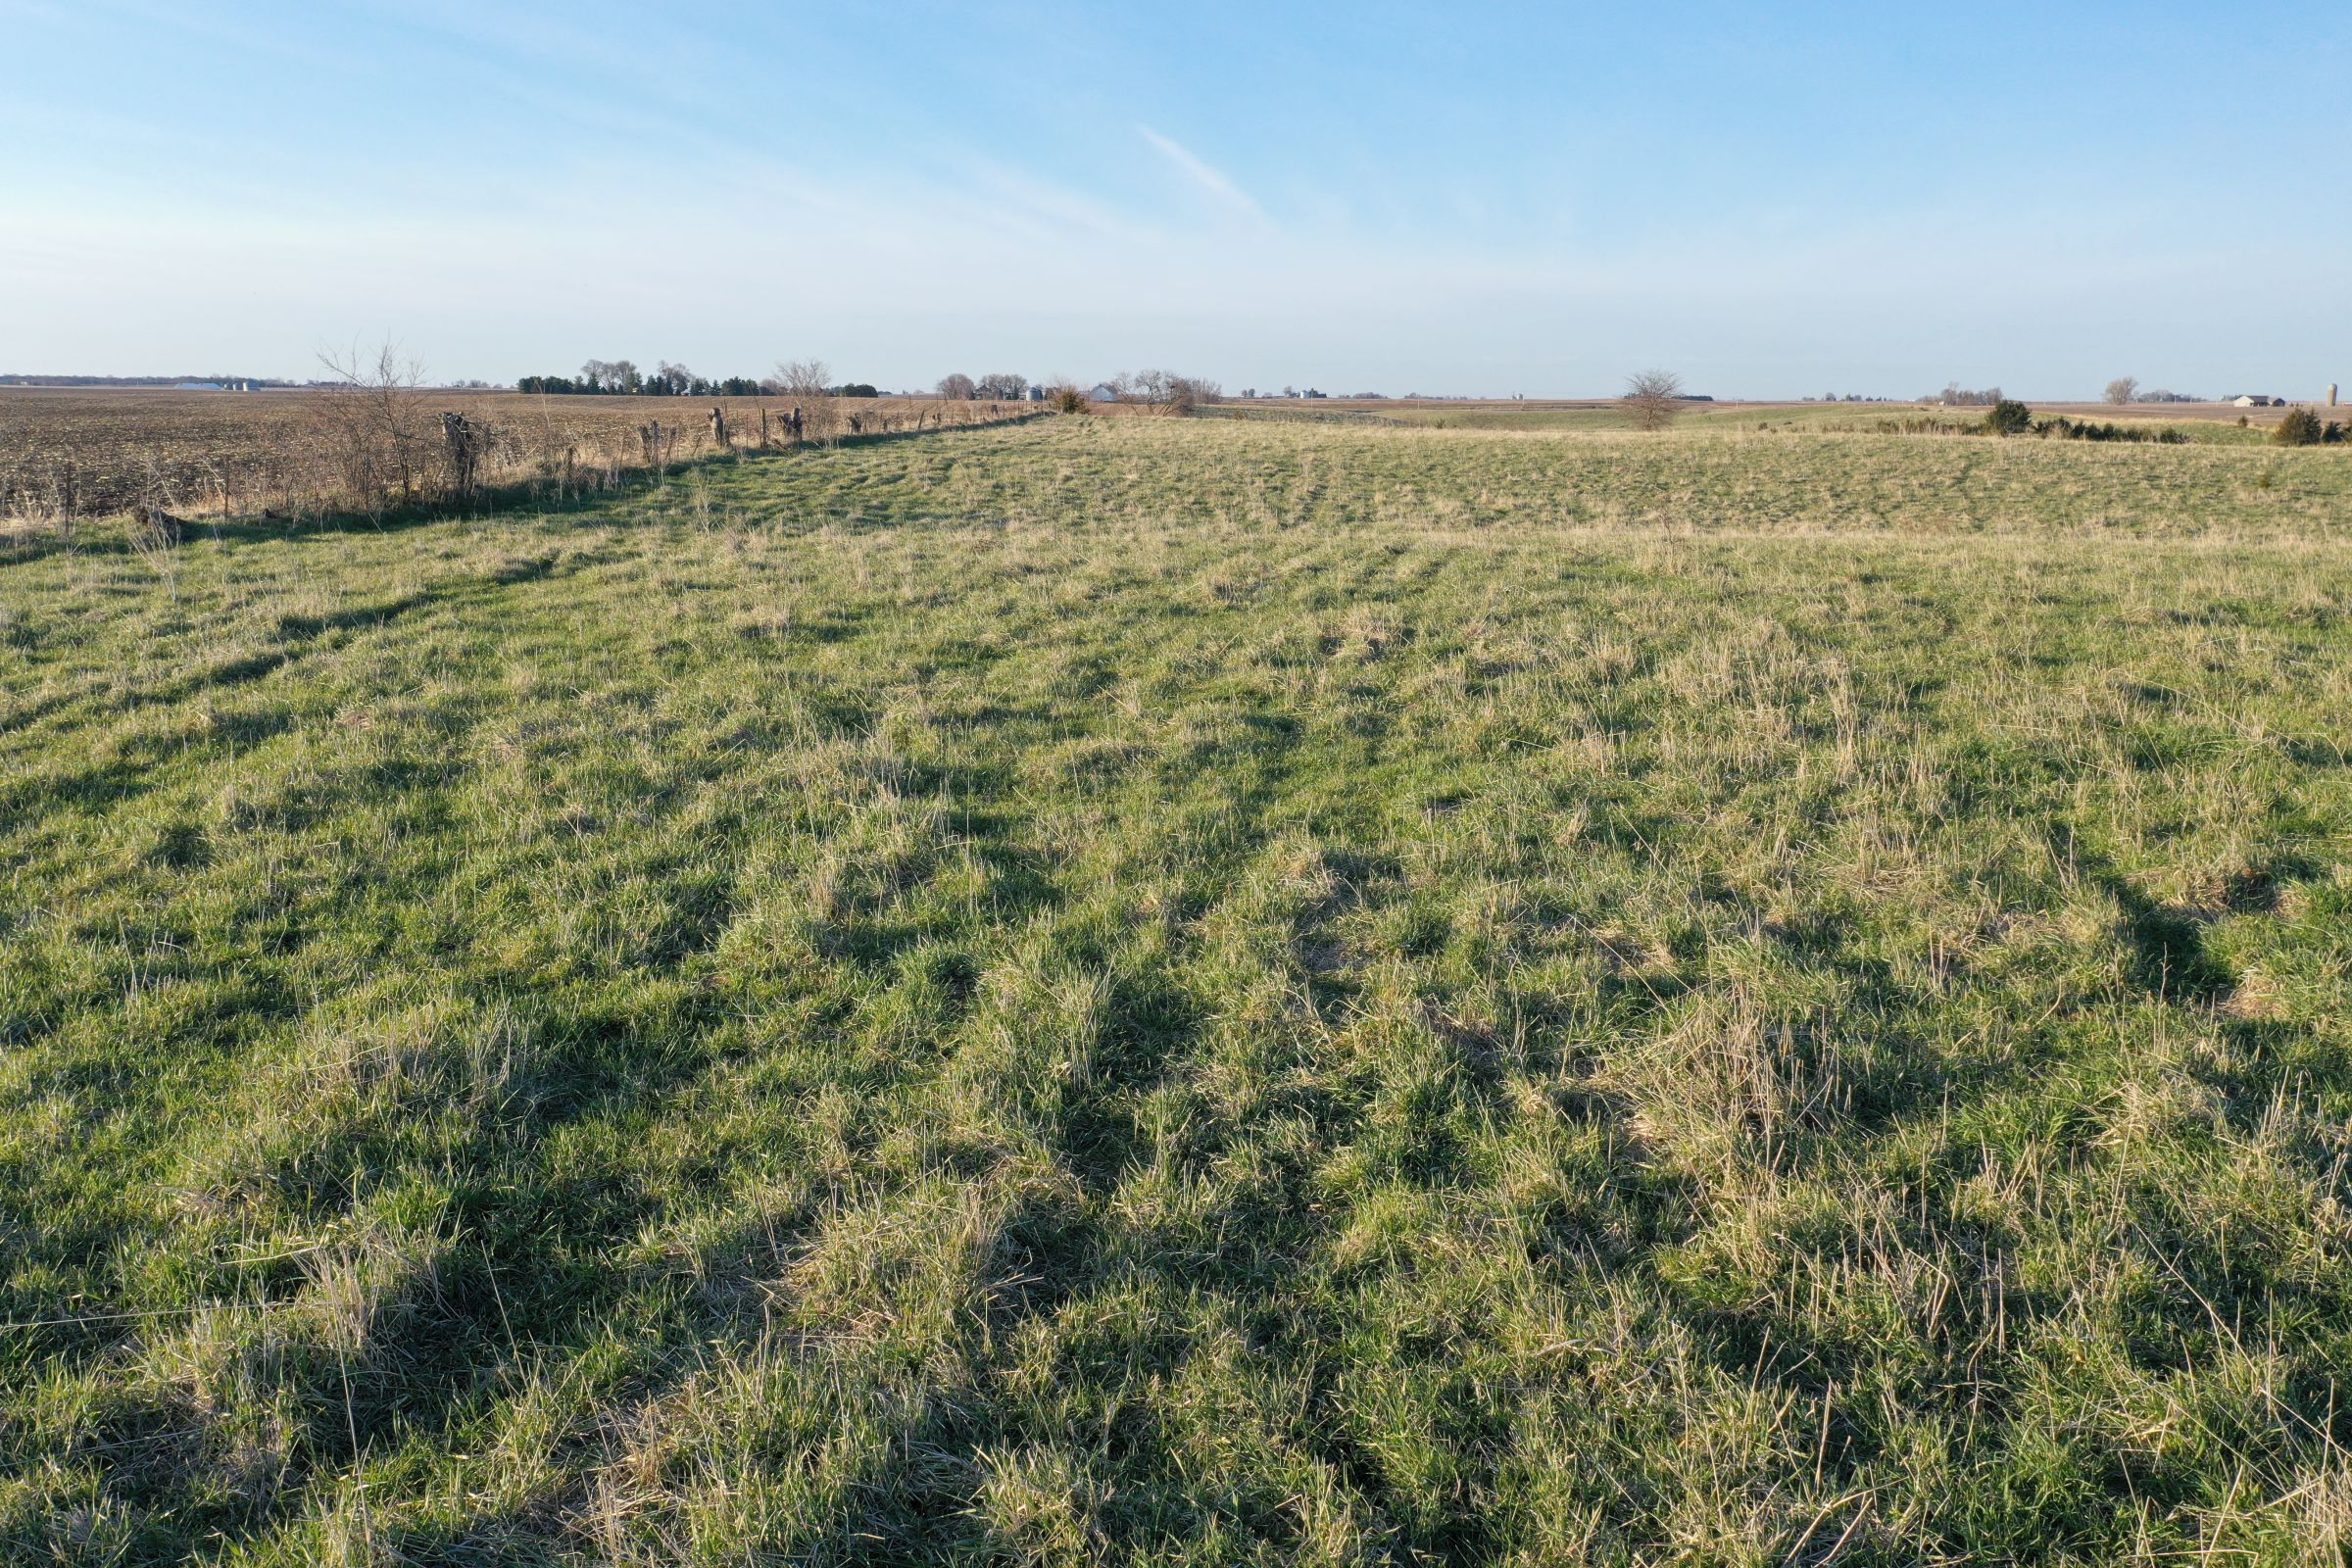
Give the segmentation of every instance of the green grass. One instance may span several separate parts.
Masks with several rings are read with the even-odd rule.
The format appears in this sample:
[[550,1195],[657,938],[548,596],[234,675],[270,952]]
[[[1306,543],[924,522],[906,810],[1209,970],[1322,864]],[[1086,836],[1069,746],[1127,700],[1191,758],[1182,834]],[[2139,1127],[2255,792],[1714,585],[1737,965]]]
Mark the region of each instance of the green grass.
[[201,534],[173,555],[22,548],[0,577],[0,1557],[13,1562],[1846,1562],[2338,1561],[2352,1531],[2352,463],[2341,454],[1690,432],[1660,439],[1076,418],[743,463],[576,510],[342,531]]

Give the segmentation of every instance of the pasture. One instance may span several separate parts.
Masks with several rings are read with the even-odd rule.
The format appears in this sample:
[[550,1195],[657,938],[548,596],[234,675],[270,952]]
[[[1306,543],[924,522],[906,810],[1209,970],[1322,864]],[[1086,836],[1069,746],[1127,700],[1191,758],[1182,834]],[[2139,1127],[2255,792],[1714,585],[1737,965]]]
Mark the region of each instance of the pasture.
[[66,1563],[2037,1563],[2336,1561],[2352,1538],[2352,458],[2341,448],[2133,447],[1690,424],[1666,436],[1071,417],[714,461],[554,509],[292,527],[226,520],[168,552],[20,536],[0,571],[0,1558]]
[[[1633,431],[1638,426],[1617,401],[1484,401],[1325,399],[1317,400],[1262,400],[1222,406],[1208,412],[1236,418],[1388,424],[1494,432],[1589,433]],[[1962,427],[1983,417],[1983,408],[1905,402],[1690,402],[1677,423],[1687,430],[1898,434],[1927,420]],[[2212,403],[2114,406],[2092,403],[2036,403],[2035,413],[2085,422],[2113,422],[2150,432],[2176,432],[2180,440],[2229,445],[2260,445],[2288,412],[2284,407],[2247,410]]]

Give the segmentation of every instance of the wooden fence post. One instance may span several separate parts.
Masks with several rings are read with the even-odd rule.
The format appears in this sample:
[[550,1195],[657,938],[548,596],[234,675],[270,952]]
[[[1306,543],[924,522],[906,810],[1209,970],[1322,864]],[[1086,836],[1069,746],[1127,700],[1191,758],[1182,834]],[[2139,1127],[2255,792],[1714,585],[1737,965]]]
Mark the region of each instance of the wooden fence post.
[[441,416],[453,494],[460,499],[469,498],[474,489],[481,447],[481,433],[464,416],[453,412],[445,412]]

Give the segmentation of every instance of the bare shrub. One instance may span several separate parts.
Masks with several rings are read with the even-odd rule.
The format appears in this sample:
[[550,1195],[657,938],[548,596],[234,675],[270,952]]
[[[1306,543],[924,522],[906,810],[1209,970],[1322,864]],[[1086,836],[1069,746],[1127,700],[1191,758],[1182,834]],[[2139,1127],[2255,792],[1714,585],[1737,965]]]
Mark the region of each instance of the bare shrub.
[[416,364],[400,360],[396,347],[387,341],[370,360],[355,347],[346,358],[324,353],[319,359],[332,377],[320,390],[313,407],[312,433],[348,504],[375,517],[395,499],[404,504],[414,498],[428,450],[427,417],[417,392],[422,373]]
[[1629,376],[1620,406],[1638,429],[1657,432],[1668,427],[1688,409],[1679,375],[1669,371],[1650,369]]
[[830,391],[831,375],[829,367],[820,360],[782,362],[776,368],[777,393],[794,401],[801,439],[830,442],[838,437],[843,422],[837,400]]
[[1221,388],[1215,381],[1163,369],[1147,369],[1115,375],[1109,383],[1117,402],[1145,407],[1154,412],[1180,415],[1193,413],[1200,405],[1221,400]]
[[638,451],[642,466],[651,472],[658,483],[666,478],[668,466],[674,459],[683,428],[674,421],[666,427],[658,417],[637,428]]

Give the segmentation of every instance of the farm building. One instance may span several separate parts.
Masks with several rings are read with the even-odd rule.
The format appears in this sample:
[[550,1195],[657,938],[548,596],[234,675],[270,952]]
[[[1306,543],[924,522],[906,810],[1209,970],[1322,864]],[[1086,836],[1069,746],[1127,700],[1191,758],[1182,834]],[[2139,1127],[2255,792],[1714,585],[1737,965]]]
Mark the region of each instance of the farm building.
[[2268,407],[2275,406],[2280,401],[2265,395],[2249,395],[2239,396],[2232,400],[2234,406],[2242,408]]

